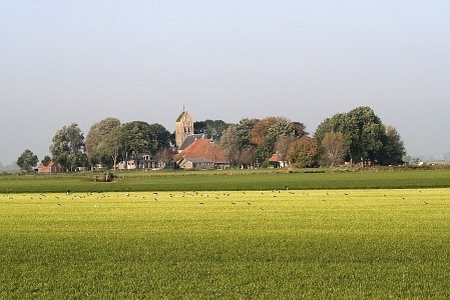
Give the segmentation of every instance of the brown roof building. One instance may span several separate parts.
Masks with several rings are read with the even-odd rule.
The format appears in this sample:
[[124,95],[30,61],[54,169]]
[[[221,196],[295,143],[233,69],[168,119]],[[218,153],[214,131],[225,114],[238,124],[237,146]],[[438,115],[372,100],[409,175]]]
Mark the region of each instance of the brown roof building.
[[197,139],[182,151],[174,156],[174,160],[180,168],[187,169],[221,169],[225,168],[229,166],[229,161],[225,157],[223,153],[218,144],[209,139]]
[[51,161],[46,165],[45,166],[42,162],[38,167],[38,168],[37,172],[40,174],[48,174],[61,173],[62,171],[61,167],[52,161]]

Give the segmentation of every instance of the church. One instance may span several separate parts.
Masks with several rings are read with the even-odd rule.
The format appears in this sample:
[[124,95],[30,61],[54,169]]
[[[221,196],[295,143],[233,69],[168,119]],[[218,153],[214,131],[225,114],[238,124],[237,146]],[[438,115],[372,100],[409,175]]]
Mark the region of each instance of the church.
[[224,169],[229,167],[230,165],[219,145],[213,141],[206,138],[205,134],[195,134],[194,129],[194,119],[184,107],[175,121],[175,142],[177,151],[173,158],[173,161],[179,169],[194,169],[198,170],[207,169]]

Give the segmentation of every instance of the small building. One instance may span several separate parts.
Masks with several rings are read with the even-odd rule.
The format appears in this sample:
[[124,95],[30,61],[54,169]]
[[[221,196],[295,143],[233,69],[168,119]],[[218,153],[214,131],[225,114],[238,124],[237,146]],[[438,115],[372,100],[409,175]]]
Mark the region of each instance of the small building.
[[190,169],[203,170],[214,169],[215,166],[214,162],[209,159],[202,157],[194,158],[196,157],[183,157],[178,163],[178,167],[182,169]]
[[51,174],[62,173],[62,171],[61,167],[52,161],[49,161],[47,165],[45,165],[42,163],[38,166],[37,173],[40,174]]
[[275,168],[283,168],[287,166],[288,164],[286,160],[284,160],[283,155],[277,151],[277,152],[272,155],[268,160],[271,165]]
[[126,161],[121,161],[117,164],[117,168],[120,170],[128,170],[141,169],[148,170],[155,169],[164,168],[164,163],[163,163],[159,161],[154,157],[149,154],[145,153],[140,153],[142,154],[137,154],[134,159],[130,159],[125,162]]
[[136,169],[136,167],[135,160],[128,160],[126,161],[120,161],[117,165],[118,169],[121,170],[129,170]]
[[149,154],[145,153],[143,154],[139,154],[138,157],[139,161],[138,162],[138,168],[141,169],[156,169],[161,168],[161,163],[155,158]]

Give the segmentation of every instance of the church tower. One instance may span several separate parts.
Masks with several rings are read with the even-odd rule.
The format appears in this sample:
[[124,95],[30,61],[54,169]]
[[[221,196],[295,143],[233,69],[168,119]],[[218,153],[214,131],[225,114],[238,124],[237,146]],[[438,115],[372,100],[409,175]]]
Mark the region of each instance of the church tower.
[[187,111],[183,105],[183,110],[175,121],[175,138],[176,146],[180,148],[181,145],[188,136],[194,134],[194,121],[192,117]]

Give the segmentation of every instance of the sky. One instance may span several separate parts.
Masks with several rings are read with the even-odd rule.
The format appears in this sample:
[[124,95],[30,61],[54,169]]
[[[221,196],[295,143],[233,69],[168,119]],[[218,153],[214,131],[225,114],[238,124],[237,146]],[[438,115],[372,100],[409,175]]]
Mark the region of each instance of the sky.
[[303,123],[311,135],[324,119],[360,106],[370,106],[384,124],[394,126],[400,135],[410,156],[439,156],[450,151],[450,0],[400,0],[394,1],[374,0],[254,1],[248,0],[202,1],[112,0],[108,1],[0,0],[0,99],[1,103],[0,132],[0,162],[7,165],[15,161],[25,149],[31,149],[40,159],[49,154],[48,148],[57,129],[77,122],[86,137],[91,125],[108,117],[118,118],[121,122],[142,121],[161,124],[173,133],[174,122],[184,105],[196,121],[220,119],[233,124],[244,118],[264,118],[270,116],[280,116]]

